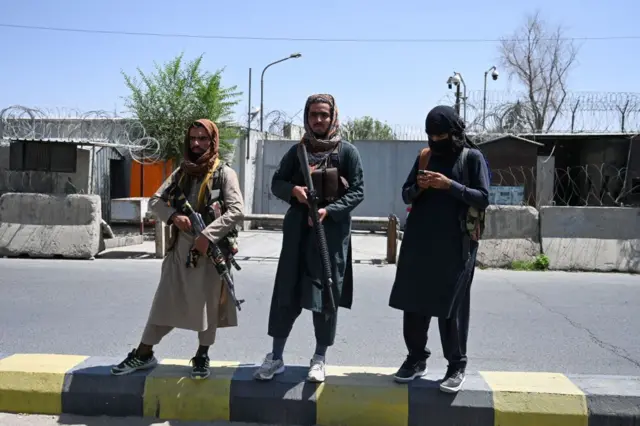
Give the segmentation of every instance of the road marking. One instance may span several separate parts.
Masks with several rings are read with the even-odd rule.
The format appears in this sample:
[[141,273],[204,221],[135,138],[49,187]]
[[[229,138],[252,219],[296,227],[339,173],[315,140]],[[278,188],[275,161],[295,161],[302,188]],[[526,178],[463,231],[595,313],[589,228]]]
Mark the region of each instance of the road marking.
[[61,398],[64,380],[66,372],[88,358],[87,356],[59,355],[31,354],[16,354],[0,360],[0,411],[7,412],[42,414],[61,414],[62,410],[61,403]]
[[574,383],[564,375],[556,373],[528,372],[480,372],[492,390],[494,405],[496,426],[537,426],[541,425],[550,426],[588,426],[588,413],[586,395]]
[[145,416],[163,419],[230,421],[230,409],[229,405],[233,373],[240,364],[235,362],[222,362],[210,361],[211,376],[204,380],[190,379],[191,370],[188,360],[168,359],[163,359],[147,377],[145,383],[143,410]]
[[409,408],[408,387],[394,382],[392,377],[396,370],[391,368],[326,366],[326,381],[318,386],[317,395],[317,424],[329,425],[346,424],[356,426],[370,426],[374,425],[397,426],[407,426],[409,416]]

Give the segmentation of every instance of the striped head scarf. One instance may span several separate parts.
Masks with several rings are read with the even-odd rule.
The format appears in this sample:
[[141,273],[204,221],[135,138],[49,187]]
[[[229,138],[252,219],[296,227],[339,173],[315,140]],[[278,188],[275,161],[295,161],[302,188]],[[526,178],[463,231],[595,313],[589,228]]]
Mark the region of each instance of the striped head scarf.
[[[315,94],[308,97],[304,109],[304,123],[305,133],[300,143],[305,143],[309,146],[311,151],[316,152],[325,152],[332,151],[341,140],[341,137],[339,132],[340,128],[338,109],[333,96],[329,94]],[[327,103],[330,107],[331,121],[327,132],[323,139],[318,139],[313,132],[308,119],[309,109],[313,103]]]

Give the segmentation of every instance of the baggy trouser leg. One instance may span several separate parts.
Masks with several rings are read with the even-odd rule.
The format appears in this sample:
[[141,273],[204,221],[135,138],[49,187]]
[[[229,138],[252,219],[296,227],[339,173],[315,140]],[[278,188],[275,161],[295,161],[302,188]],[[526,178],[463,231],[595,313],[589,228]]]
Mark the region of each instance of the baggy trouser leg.
[[417,313],[407,312],[403,312],[403,336],[410,358],[414,361],[425,361],[429,358],[431,354],[428,348],[426,347],[428,338],[428,331],[430,324],[431,317]]
[[200,346],[204,346],[208,347],[213,345],[215,341],[217,329],[217,325],[210,325],[208,329],[198,332],[198,337]]
[[173,330],[173,327],[170,326],[158,325],[148,323],[144,329],[141,341],[145,345],[154,346],[160,343],[163,338]]
[[471,271],[470,277],[463,297],[458,308],[450,318],[439,318],[439,328],[442,346],[444,355],[448,362],[450,367],[465,369],[467,364],[467,346],[470,317],[470,304],[471,282],[473,278],[473,271]]
[[313,322],[316,341],[318,345],[329,347],[334,345],[337,327],[337,321],[338,313],[336,309],[336,312],[329,314],[313,312]]
[[283,307],[275,305],[272,305],[269,313],[268,330],[268,335],[274,338],[288,338],[291,331],[296,320],[302,312],[302,308],[298,306],[291,306]]

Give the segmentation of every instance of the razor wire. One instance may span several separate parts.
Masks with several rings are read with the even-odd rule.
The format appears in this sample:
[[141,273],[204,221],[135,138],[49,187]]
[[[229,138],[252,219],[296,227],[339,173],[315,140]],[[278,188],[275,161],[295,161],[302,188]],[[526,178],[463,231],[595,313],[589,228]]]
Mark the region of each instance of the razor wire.
[[[627,178],[627,167],[618,167],[604,163],[559,168],[555,168],[546,176],[537,175],[536,167],[513,166],[508,168],[491,170],[492,175],[491,184],[497,192],[503,192],[491,202],[499,204],[501,199],[505,200],[504,204],[516,204],[536,206],[627,206],[640,204],[640,185]],[[518,188],[524,191],[521,198],[515,199],[511,188]]]
[[162,160],[163,151],[159,142],[154,138],[148,135],[141,123],[136,119],[120,117],[116,114],[100,110],[84,112],[68,108],[32,108],[20,105],[12,105],[0,111],[0,142],[7,144],[19,141],[65,142],[98,147],[110,147],[119,150],[126,150],[132,159],[138,163],[151,164]]

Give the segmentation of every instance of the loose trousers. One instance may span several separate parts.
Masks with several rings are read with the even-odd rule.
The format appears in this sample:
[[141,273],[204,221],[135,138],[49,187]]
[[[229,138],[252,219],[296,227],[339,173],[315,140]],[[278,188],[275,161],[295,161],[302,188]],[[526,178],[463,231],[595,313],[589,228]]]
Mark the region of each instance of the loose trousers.
[[[471,283],[473,279],[473,271],[470,278],[463,297],[457,311],[449,318],[438,318],[439,332],[444,356],[451,368],[466,368],[467,362],[467,348],[470,314],[470,301]],[[403,320],[403,332],[405,343],[411,358],[415,360],[427,360],[432,352],[427,348],[428,331],[432,317],[404,311]]]
[[[153,346],[159,344],[162,339],[173,330],[174,327],[161,325],[157,325],[148,323],[145,328],[142,337],[141,342],[146,345]],[[214,326],[206,330],[198,332],[199,345],[203,346],[212,346],[215,341],[217,328]]]

